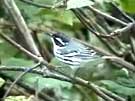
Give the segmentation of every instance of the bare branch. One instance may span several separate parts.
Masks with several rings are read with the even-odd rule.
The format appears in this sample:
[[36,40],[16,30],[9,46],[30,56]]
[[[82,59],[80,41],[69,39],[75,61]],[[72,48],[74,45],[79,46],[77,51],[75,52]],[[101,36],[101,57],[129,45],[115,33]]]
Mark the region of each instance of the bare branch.
[[27,73],[32,70],[36,68],[41,64],[39,63],[35,65],[32,67],[27,69],[22,73],[18,76],[17,77],[15,80],[10,86],[4,95],[2,99],[5,99],[6,98],[13,87],[18,81],[20,78],[21,78]]
[[36,3],[30,0],[19,0],[27,4],[32,5],[36,7],[45,8],[52,8],[52,6],[51,5],[47,5],[39,3]]
[[123,59],[118,57],[112,56],[104,56],[103,58],[110,61],[114,63],[116,63],[120,65],[125,66],[121,68],[125,68],[134,72],[135,72],[135,66],[134,65],[129,63],[130,62],[127,62]]
[[127,101],[125,99],[109,91],[101,87],[98,88],[106,94],[110,96],[116,100],[117,101]]
[[128,26],[126,25],[128,24],[120,20],[109,15],[103,12],[102,12],[99,10],[91,6],[90,6],[87,8],[95,13],[100,15],[107,19],[111,20],[111,21],[115,22],[124,26]]
[[24,20],[21,14],[21,13],[15,3],[14,0],[2,0],[3,4],[5,8],[9,13],[9,14],[13,19],[16,26],[19,30],[21,33],[20,33],[25,39],[25,41],[28,45],[31,52],[38,56],[40,56],[40,54],[36,46],[32,37],[31,32],[28,28],[25,21]]
[[38,59],[42,59],[42,58],[37,56],[33,54],[29,51],[27,50],[19,44],[17,43],[13,40],[8,37],[9,36],[4,35],[4,33],[0,32],[0,37],[1,37],[5,40],[11,44],[16,48],[26,54],[28,55],[26,56],[28,56],[34,60],[37,61]]
[[33,59],[40,62],[40,63],[44,65],[50,70],[53,72],[59,73],[60,74],[70,79],[72,79],[72,82],[74,82],[79,85],[81,85],[93,90],[95,93],[104,99],[108,101],[115,101],[113,99],[108,96],[105,95],[107,94],[105,94],[97,88],[96,89],[93,85],[92,86],[90,82],[82,79],[78,77],[75,77],[75,78],[65,74],[61,72],[54,68],[58,68],[54,66],[49,64],[44,60],[42,59],[44,58],[41,58],[33,54],[18,44],[11,39],[1,33],[0,32],[0,36],[3,38],[18,49],[25,53],[25,54],[29,56]]
[[[68,82],[76,84],[79,84],[76,82],[72,79],[70,79],[64,76],[60,75],[56,75],[56,74],[52,72],[48,72],[45,76],[43,71],[31,70],[32,71],[28,71],[28,73],[32,73],[40,75],[44,75],[45,78],[51,78],[59,80]],[[98,86],[91,82],[87,81],[88,82],[84,81],[82,80],[84,79],[79,79],[80,82],[80,80],[86,83],[87,84],[88,83],[91,87],[92,85],[92,88],[96,90],[98,92],[103,93],[99,91],[101,90],[102,91],[109,96],[110,96],[118,101],[127,101],[125,99],[109,91],[104,88],[102,88]],[[0,66],[0,71],[22,71],[22,72],[26,70],[27,69],[22,67],[20,68],[12,67]],[[108,101],[115,101],[111,99],[111,100]]]
[[133,18],[129,16],[119,8],[118,7],[115,3],[111,2],[111,5],[116,8],[117,11],[126,19],[131,22],[134,22],[134,19]]

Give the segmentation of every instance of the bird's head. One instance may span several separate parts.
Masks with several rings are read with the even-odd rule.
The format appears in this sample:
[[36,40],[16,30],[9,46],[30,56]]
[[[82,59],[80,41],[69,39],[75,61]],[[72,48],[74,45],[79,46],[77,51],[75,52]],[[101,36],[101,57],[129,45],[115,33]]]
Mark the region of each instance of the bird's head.
[[60,47],[63,47],[69,43],[70,39],[70,38],[66,36],[62,33],[55,33],[50,36],[52,36],[52,40],[54,44]]

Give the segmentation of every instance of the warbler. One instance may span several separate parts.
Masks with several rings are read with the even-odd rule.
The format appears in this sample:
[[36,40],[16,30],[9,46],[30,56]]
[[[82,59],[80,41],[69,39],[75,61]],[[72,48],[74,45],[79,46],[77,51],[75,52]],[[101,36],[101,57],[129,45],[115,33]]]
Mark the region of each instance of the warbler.
[[78,68],[79,67],[81,63],[93,60],[94,58],[98,57],[97,52],[92,49],[90,49],[83,44],[74,40],[71,38],[65,35],[63,34],[65,33],[56,32],[55,33],[51,33],[49,34],[51,37],[53,44],[53,52],[56,58],[62,62],[71,66],[72,69],[76,68],[74,67]]

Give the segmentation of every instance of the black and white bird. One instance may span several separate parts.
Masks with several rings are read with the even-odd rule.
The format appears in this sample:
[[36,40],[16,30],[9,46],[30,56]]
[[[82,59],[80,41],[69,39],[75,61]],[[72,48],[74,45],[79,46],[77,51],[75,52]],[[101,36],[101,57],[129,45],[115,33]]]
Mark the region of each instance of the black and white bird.
[[83,62],[87,62],[92,60],[98,56],[96,52],[94,50],[90,49],[81,43],[80,43],[65,35],[62,33],[57,33],[59,32],[51,34],[50,33],[53,44],[53,51],[56,58],[62,62],[69,65],[73,67],[74,70],[74,67],[79,67],[79,65]]

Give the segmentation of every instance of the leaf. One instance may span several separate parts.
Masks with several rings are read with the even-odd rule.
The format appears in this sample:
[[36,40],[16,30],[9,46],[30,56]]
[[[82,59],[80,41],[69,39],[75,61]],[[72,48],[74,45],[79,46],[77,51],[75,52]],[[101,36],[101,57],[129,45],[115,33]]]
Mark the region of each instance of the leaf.
[[[69,88],[73,86],[71,85],[73,84],[59,80],[54,79],[50,78],[44,78],[40,75],[35,74],[31,73],[29,73],[25,74],[22,78],[21,77],[19,81],[33,88],[35,88],[35,83],[37,82],[39,92],[40,91],[45,88],[47,87],[48,88],[58,88],[65,87]],[[23,68],[30,68],[34,65],[33,61],[21,59],[13,58],[8,59],[10,60],[6,60],[2,62],[2,65],[4,65],[8,67],[8,68],[12,67],[17,68],[22,68],[23,65]],[[15,79],[17,79],[15,78],[23,72],[15,71],[10,71],[12,72],[6,71],[1,71],[1,74],[3,74],[10,77],[10,78]],[[40,69],[39,67],[38,69]]]
[[90,80],[90,81],[93,80],[95,81],[100,80],[110,79],[111,80],[116,79],[118,77],[126,77],[128,76],[125,71],[124,71],[115,65],[112,64],[112,63],[105,60],[100,57],[99,57],[97,58],[96,58],[88,62],[81,64],[80,68],[78,69],[76,73],[78,77],[79,76],[83,78],[83,79]]
[[128,12],[126,13],[130,13],[134,14],[135,12],[135,0],[119,0],[119,2],[124,11]]
[[34,64],[33,61],[23,59],[19,58],[16,58],[12,57],[14,58],[4,59],[2,61],[2,65],[7,66],[19,66],[17,67],[22,66],[30,66]]
[[61,9],[52,9],[54,10],[50,9],[41,9],[37,14],[37,15],[42,17],[46,19],[47,20],[53,21],[52,20],[60,22],[71,26],[73,25],[73,16],[72,12],[67,10]]
[[[80,101],[80,91],[79,93],[76,89],[72,88],[72,84],[68,82],[63,81],[51,78],[43,78],[42,76],[34,75],[29,75],[31,74],[24,76],[22,80],[22,82],[23,82],[34,88],[35,88],[35,87],[37,84],[37,87],[36,87],[38,91],[46,90],[45,91],[47,90],[45,89],[49,89],[54,91],[54,94],[60,97],[64,97],[63,98],[67,100],[65,101],[71,101],[73,99],[79,101]],[[66,100],[61,100],[64,101]],[[34,84],[36,83],[36,85]]]
[[131,88],[120,84],[116,82],[108,80],[103,80],[101,81],[102,83],[103,84],[110,90],[119,94],[126,96],[130,96],[135,95],[135,88],[132,88],[131,86]]
[[98,57],[99,58],[96,58],[84,63],[81,63],[80,69],[79,67],[77,71],[76,70],[76,75],[83,78],[84,79],[88,80],[92,80],[93,79],[93,75],[96,71],[97,73],[98,67],[99,65],[104,63],[104,60],[102,58]]
[[[6,42],[2,40],[0,40],[0,58],[4,59],[2,58],[8,58],[13,56],[19,51],[13,47],[13,46]],[[6,55],[5,53],[6,51]]]
[[[78,89],[72,87],[72,88],[62,88],[63,91],[63,94],[62,94],[64,98],[67,99],[66,101],[81,101],[82,97],[81,93],[78,91]],[[64,101],[65,101],[65,100]]]
[[117,79],[117,82],[122,85],[130,88],[135,88],[135,82],[133,78],[121,78],[121,77]]
[[92,5],[94,4],[92,1],[88,0],[68,0],[67,3],[67,9],[79,8]]

